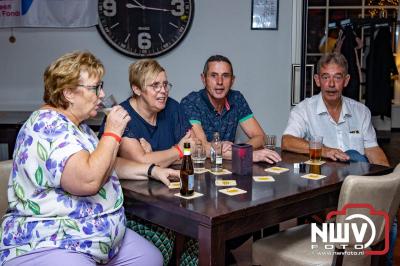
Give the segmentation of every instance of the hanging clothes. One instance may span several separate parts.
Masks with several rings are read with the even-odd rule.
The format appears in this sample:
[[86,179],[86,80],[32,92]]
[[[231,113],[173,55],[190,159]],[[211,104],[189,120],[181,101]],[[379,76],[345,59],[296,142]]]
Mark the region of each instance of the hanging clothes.
[[393,89],[391,79],[391,74],[398,74],[397,69],[392,51],[391,42],[392,36],[389,27],[385,26],[377,29],[378,31],[370,46],[370,51],[367,57],[366,94],[366,106],[370,109],[372,116],[384,116],[391,117],[391,103],[393,96]]
[[360,43],[356,40],[359,39],[354,32],[351,26],[346,26],[343,31],[343,34],[340,34],[340,39],[337,43],[337,47],[336,51],[342,53],[348,62],[348,73],[350,76],[350,80],[347,86],[343,91],[343,95],[353,99],[359,102],[360,77],[360,65],[358,57],[357,50],[361,48]]

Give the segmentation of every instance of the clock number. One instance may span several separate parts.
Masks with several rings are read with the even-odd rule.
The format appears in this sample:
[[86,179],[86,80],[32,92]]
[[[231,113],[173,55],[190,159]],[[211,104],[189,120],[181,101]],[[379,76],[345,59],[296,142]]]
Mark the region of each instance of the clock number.
[[115,0],[104,0],[103,5],[104,10],[103,14],[106,16],[111,17],[115,16],[117,12],[116,8],[116,4]]
[[138,34],[138,47],[141,49],[146,50],[150,48],[151,48],[151,36],[150,34],[146,32],[143,32]]
[[184,1],[182,0],[172,0],[170,4],[174,6],[174,9],[171,10],[172,15],[177,16],[182,16],[184,13]]

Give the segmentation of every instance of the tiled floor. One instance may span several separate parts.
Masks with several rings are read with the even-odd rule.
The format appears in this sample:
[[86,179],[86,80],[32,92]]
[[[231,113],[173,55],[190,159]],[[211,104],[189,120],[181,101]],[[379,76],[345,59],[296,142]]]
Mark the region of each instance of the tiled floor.
[[[383,139],[383,141],[380,141],[380,145],[385,152],[390,162],[391,166],[395,167],[400,161],[400,132],[392,132]],[[252,239],[247,240],[242,246],[233,251],[233,253],[236,259],[237,263],[236,265],[241,266],[247,266],[252,265],[251,255]],[[394,258],[394,265],[400,266],[400,237],[398,236],[395,249]],[[292,222],[287,223],[284,227],[294,223]],[[400,215],[397,216],[400,222]],[[399,231],[400,233],[400,226]]]

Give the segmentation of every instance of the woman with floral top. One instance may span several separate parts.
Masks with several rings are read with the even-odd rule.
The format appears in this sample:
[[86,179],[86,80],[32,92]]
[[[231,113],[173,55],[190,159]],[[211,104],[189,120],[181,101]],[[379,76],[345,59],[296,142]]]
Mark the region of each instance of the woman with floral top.
[[106,120],[105,132],[100,140],[83,121],[97,114],[100,102],[104,95],[102,78],[104,73],[104,68],[101,62],[88,52],[74,52],[61,56],[47,68],[44,74],[45,91],[43,107],[33,113],[22,127],[18,135],[14,152],[13,167],[8,186],[9,209],[3,220],[0,231],[0,265],[95,265],[99,263],[111,265],[162,265],[163,261],[161,254],[155,246],[125,226],[126,222],[123,205],[123,196],[119,178],[142,180],[147,179],[147,172],[154,178],[168,185],[168,177],[180,175],[178,171],[147,164],[140,164],[116,157],[122,134],[130,118],[127,112],[120,106],[113,107]]

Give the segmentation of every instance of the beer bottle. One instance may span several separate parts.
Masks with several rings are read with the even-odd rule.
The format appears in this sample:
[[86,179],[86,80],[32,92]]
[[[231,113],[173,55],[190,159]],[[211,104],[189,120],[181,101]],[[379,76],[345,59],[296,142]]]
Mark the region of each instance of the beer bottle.
[[190,143],[184,143],[184,154],[181,168],[180,173],[180,194],[184,196],[189,196],[193,194],[194,190],[194,170],[191,155],[190,147]]
[[223,158],[222,157],[222,143],[220,139],[219,132],[214,132],[213,135],[213,139],[211,143],[210,153],[211,165],[211,171],[215,172],[219,172],[223,170],[222,163]]

